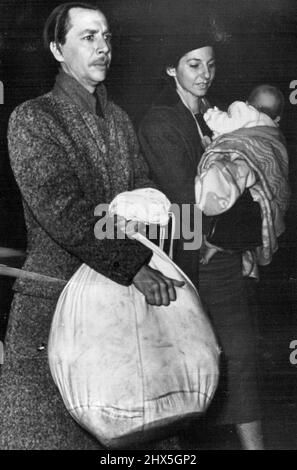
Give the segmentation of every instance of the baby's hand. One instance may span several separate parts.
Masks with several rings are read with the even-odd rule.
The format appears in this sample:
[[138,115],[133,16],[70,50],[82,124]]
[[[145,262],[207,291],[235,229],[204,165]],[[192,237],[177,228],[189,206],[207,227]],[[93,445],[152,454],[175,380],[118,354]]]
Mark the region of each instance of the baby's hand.
[[218,111],[219,109],[215,106],[211,108],[208,108],[206,112],[205,112],[203,116],[206,122],[210,117],[211,117],[213,113]]

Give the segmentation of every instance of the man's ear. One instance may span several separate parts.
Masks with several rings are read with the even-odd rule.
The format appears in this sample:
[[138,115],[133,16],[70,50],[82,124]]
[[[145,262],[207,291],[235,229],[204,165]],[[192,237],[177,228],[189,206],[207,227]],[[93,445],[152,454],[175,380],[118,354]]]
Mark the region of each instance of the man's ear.
[[169,76],[174,77],[176,76],[176,68],[174,67],[167,67],[166,70],[166,72]]
[[53,41],[51,42],[50,43],[50,49],[55,59],[59,62],[63,62],[64,60],[61,50],[60,45]]
[[279,124],[279,123],[281,119],[280,115],[279,117],[278,115],[274,120],[275,123],[278,124]]

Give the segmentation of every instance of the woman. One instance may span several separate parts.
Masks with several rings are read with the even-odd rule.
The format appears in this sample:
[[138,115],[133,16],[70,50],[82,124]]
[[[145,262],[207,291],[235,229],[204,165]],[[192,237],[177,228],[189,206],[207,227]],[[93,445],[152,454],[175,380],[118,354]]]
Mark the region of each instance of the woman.
[[[210,106],[205,98],[215,76],[215,60],[212,37],[206,33],[184,37],[174,36],[175,44],[168,44],[165,63],[167,74],[173,83],[166,88],[158,100],[151,108],[145,117],[140,127],[139,136],[143,154],[150,168],[152,178],[172,202],[181,205],[191,205],[191,215],[193,223],[195,197],[194,192],[194,180],[198,163],[203,153],[204,137],[206,132],[202,127],[201,115]],[[197,286],[202,300],[209,314],[222,348],[221,380],[219,388],[206,416],[208,423],[223,424],[235,424],[243,449],[263,449],[257,393],[252,320],[248,307],[245,281],[242,276],[241,254],[237,252],[218,252],[208,265],[199,264],[199,251],[185,249],[185,240],[181,238],[176,243],[174,260],[187,274]],[[203,217],[203,232],[207,234],[210,224],[209,218]]]

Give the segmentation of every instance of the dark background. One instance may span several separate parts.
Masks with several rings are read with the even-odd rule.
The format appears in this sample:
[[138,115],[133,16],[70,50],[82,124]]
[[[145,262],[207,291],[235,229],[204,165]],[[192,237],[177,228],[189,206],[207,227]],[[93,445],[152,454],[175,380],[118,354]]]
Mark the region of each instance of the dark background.
[[[126,110],[137,127],[141,118],[163,85],[160,70],[160,37],[179,21],[180,16],[186,11],[190,12],[192,24],[199,20],[202,14],[215,16],[222,41],[216,47],[217,63],[217,75],[211,91],[212,103],[222,102],[229,103],[236,99],[245,100],[252,87],[261,83],[270,83],[279,87],[284,94],[286,103],[284,116],[281,126],[287,140],[290,160],[290,177],[292,197],[287,217],[287,230],[280,240],[280,248],[271,265],[262,270],[262,279],[258,289],[261,311],[258,319],[259,329],[261,383],[264,412],[264,428],[270,448],[297,448],[296,366],[289,363],[290,342],[297,338],[296,303],[296,283],[297,267],[296,263],[297,167],[296,157],[297,147],[297,105],[290,103],[290,83],[297,78],[297,7],[296,0],[170,0],[100,0],[99,4],[110,21],[113,34],[113,62],[107,81],[107,87],[114,100]],[[25,232],[19,195],[8,163],[6,136],[8,118],[14,107],[20,103],[51,90],[56,72],[56,64],[43,49],[41,37],[44,21],[50,12],[61,1],[21,0],[0,0],[0,79],[4,85],[4,104],[0,106],[0,245],[25,249]],[[4,294],[0,292],[0,303],[6,302]]]

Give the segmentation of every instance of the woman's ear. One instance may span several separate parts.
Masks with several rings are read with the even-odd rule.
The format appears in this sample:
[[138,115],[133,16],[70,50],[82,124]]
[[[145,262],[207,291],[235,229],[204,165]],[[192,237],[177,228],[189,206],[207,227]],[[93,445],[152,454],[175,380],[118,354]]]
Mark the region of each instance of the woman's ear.
[[176,68],[174,67],[167,67],[166,70],[167,75],[172,76],[170,77],[175,77],[176,75]]
[[53,41],[51,42],[50,43],[50,49],[55,59],[59,62],[63,62],[64,60],[60,47],[60,45],[57,45],[57,43]]

